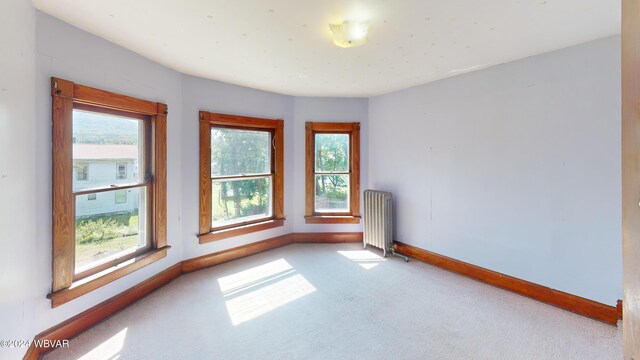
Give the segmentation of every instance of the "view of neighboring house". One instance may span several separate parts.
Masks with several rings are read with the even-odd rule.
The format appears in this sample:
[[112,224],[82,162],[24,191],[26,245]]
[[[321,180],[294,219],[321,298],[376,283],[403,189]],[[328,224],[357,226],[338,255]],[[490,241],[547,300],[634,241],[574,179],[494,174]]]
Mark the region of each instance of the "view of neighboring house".
[[[137,182],[139,150],[137,145],[103,144],[77,144],[73,143],[73,152],[74,165],[73,172],[73,189],[87,189],[105,186],[129,184]],[[138,210],[139,195],[137,189],[125,189],[76,196],[76,217],[82,217],[100,214],[128,212],[134,212]]]

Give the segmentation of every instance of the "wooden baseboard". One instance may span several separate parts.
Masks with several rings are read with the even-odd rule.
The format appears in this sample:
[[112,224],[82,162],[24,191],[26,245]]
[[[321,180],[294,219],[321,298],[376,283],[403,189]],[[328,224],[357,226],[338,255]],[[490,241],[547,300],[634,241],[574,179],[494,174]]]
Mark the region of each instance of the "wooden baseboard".
[[452,272],[507,290],[562,309],[616,326],[619,315],[616,307],[607,305],[574,295],[500,273],[412,246],[396,241],[396,252],[417,259]]
[[363,237],[363,232],[328,232],[326,233],[291,233],[250,244],[186,260],[182,261],[182,272],[186,273],[212,266],[283,246],[293,243],[333,243],[356,242],[361,242]]
[[182,272],[187,273],[216,265],[265,251],[290,244],[293,242],[292,234],[287,234],[280,236],[238,247],[186,260],[182,261]]
[[357,242],[363,242],[363,232],[328,232],[326,233],[292,233],[293,242],[300,243],[334,243]]
[[[181,264],[178,263],[129,289],[63,322],[35,336],[35,340],[48,340],[53,342],[71,339],[87,329],[96,325],[157,289],[167,284],[181,275]],[[53,348],[36,348],[33,342],[23,359],[38,359],[47,352],[53,350]]]

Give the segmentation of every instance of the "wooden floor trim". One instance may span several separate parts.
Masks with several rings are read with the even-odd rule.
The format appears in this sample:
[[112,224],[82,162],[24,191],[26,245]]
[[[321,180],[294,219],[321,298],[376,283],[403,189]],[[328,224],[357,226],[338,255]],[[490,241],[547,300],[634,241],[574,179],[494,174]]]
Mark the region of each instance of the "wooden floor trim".
[[[178,263],[142,282],[109,299],[35,336],[35,340],[48,340],[54,342],[58,340],[68,340],[103,321],[157,289],[167,284],[181,275],[181,264]],[[53,348],[36,348],[33,341],[24,358],[25,359],[38,359],[47,352],[53,350]]]
[[324,233],[291,233],[261,241],[238,247],[182,261],[182,272],[186,273],[217,265],[226,262],[294,243],[333,243],[356,242],[362,242],[363,236],[363,232],[328,232]]
[[616,326],[619,315],[617,307],[607,305],[574,295],[537,284],[474,265],[396,241],[396,252],[461,275],[501,288],[562,309]]
[[216,265],[265,251],[290,244],[293,242],[292,234],[286,234],[284,235],[257,242],[234,248],[186,260],[182,261],[182,272],[187,273]]
[[318,232],[307,232],[305,233],[292,233],[293,242],[300,243],[334,243],[357,242],[363,242],[363,232],[328,232],[324,233]]

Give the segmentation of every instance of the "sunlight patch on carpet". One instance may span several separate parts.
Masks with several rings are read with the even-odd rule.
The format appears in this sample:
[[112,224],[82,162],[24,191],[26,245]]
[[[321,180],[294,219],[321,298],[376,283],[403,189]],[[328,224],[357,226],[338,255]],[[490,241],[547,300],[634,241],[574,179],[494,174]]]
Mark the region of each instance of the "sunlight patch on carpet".
[[233,325],[237,325],[256,318],[266,313],[316,291],[317,289],[300,274],[297,274],[283,279],[250,292],[226,301],[226,306]]
[[279,259],[274,261],[233,274],[218,279],[218,283],[224,297],[228,299],[225,303],[232,323],[234,326],[256,318],[266,313],[318,290],[300,274],[284,259]]
[[225,297],[248,289],[262,284],[266,282],[296,271],[294,269],[285,259],[279,259],[269,263],[251,268],[231,275],[219,278],[218,281],[220,289]]
[[386,261],[386,259],[370,251],[366,250],[360,250],[358,251],[338,251],[339,254],[347,258],[356,263],[365,269],[369,270],[379,265],[379,263]]

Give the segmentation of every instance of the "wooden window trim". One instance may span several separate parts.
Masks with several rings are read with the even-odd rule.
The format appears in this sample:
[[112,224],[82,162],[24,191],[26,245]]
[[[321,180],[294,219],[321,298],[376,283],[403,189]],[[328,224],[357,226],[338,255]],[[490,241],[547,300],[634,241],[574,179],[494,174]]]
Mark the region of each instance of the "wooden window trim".
[[200,235],[199,240],[201,244],[215,241],[238,236],[250,233],[264,230],[272,228],[279,227],[284,225],[284,220],[280,219],[281,220],[272,220],[262,221],[250,224],[235,226],[227,229],[215,231],[205,234]]
[[[284,211],[284,121],[280,120],[257,118],[200,111],[199,115],[200,123],[200,208],[199,237],[199,243],[202,244],[276,227],[284,225]],[[212,126],[221,127],[226,127],[245,130],[269,130],[273,132],[275,149],[272,150],[273,174],[273,216],[271,217],[243,223],[235,224],[221,228],[213,229],[211,219],[212,215],[211,170],[211,130]]]
[[[53,271],[52,291],[48,296],[52,301],[52,307],[56,307],[98,288],[165,257],[170,246],[167,245],[166,212],[166,133],[167,105],[135,98],[73,83],[70,81],[52,77],[51,82],[52,105],[53,181],[52,191],[53,219]],[[74,273],[75,253],[74,231],[75,227],[75,204],[72,186],[72,113],[74,108],[81,109],[98,109],[102,112],[121,115],[132,113],[134,117],[148,119],[150,123],[150,163],[154,186],[149,195],[151,200],[151,241],[150,248],[145,252],[135,256],[79,280]]]
[[[305,126],[306,136],[306,151],[305,155],[306,161],[305,171],[306,179],[305,223],[331,223],[335,224],[356,223],[360,223],[360,122],[347,123],[327,122],[306,122]],[[325,212],[319,213],[315,211],[314,177],[315,155],[315,133],[345,133],[350,135],[349,163],[350,165],[350,213],[329,213]]]
[[141,255],[119,264],[87,278],[74,282],[71,287],[50,293],[47,298],[51,299],[53,309],[54,308],[110,283],[167,256],[167,251],[172,246],[165,246],[161,248],[148,251]]

